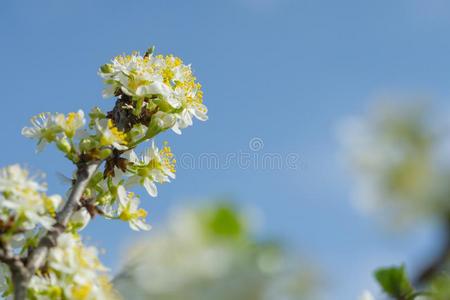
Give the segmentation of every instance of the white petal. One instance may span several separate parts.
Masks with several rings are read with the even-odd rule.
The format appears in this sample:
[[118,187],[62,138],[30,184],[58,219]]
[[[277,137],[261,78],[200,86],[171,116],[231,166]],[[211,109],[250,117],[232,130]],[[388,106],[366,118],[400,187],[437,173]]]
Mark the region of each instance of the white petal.
[[180,101],[174,97],[170,96],[166,98],[166,101],[174,108],[179,108],[181,105]]
[[108,85],[102,92],[102,97],[105,98],[109,98],[114,96],[115,90],[117,88],[112,85]]
[[182,133],[179,127],[178,122],[176,122],[172,128],[172,132],[173,130],[176,134],[181,135]]
[[74,213],[71,218],[71,222],[81,226],[79,229],[81,230],[85,228],[91,219],[91,216],[87,209],[83,207]]
[[112,144],[117,150],[124,151],[122,150],[126,150],[129,148],[125,146],[115,142]]
[[121,184],[117,189],[117,195],[121,204],[126,205],[128,201],[127,193],[125,189]]
[[48,198],[51,200],[53,207],[58,208],[62,204],[63,200],[61,196],[57,194],[53,195]]
[[132,150],[125,153],[125,157],[130,161],[133,163],[137,163],[139,161],[138,157],[134,151]]
[[22,135],[28,138],[35,138],[39,136],[38,132],[35,128],[25,127],[24,127],[21,132]]
[[146,189],[150,196],[155,197],[157,196],[157,188],[154,182],[149,179],[150,178],[145,178],[143,184],[144,188]]
[[203,112],[197,109],[193,111],[194,116],[199,120],[204,121],[208,120],[208,116]]
[[151,226],[145,223],[144,221],[140,220],[132,220],[129,224],[131,229],[137,231],[142,230],[147,231],[151,230]]
[[139,86],[136,91],[136,95],[140,96],[151,95],[155,95],[159,94],[166,98],[167,97],[169,97],[171,93],[171,89],[165,84],[161,82],[154,82],[150,84],[143,86]]

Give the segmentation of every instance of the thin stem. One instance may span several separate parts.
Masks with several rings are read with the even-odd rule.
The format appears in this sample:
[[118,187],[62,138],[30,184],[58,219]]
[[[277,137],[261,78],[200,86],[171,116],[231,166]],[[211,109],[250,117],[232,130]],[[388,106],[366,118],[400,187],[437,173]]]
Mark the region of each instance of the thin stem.
[[129,149],[133,149],[137,147],[137,146],[143,142],[144,142],[153,138],[159,133],[166,130],[166,129],[164,130],[160,130],[156,132],[150,133],[152,134],[147,134],[143,137],[133,143],[129,145],[128,146]]
[[431,280],[442,271],[442,269],[450,258],[450,217],[446,220],[444,236],[445,234],[445,240],[442,249],[435,259],[428,264],[419,274],[415,280],[415,284],[418,286],[421,286],[427,283]]
[[77,207],[80,203],[80,200],[90,180],[98,168],[101,162],[97,161],[96,162],[84,164],[80,167],[80,165],[78,169],[76,181],[74,185],[70,195],[62,211],[59,212],[57,216],[57,222],[61,225],[65,227],[68,223],[72,215]]

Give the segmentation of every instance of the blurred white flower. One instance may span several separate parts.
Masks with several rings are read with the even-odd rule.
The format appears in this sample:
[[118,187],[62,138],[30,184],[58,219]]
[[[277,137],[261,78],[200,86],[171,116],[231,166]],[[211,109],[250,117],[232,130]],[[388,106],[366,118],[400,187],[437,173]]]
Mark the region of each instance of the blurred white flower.
[[26,229],[31,229],[40,224],[49,230],[55,221],[53,217],[56,211],[62,202],[62,198],[58,195],[48,196],[43,192],[46,190],[46,185],[35,180],[29,176],[28,171],[22,168],[18,165],[13,165],[0,169],[0,207],[3,208],[0,212],[0,219],[5,223],[11,218],[15,219],[17,229],[22,227]]
[[[65,233],[58,237],[57,243],[57,247],[50,250],[48,261],[49,268],[45,276],[41,276],[37,275],[33,277],[30,288],[39,299],[66,299],[107,300],[112,299],[111,291],[105,272],[108,270],[99,262],[97,249],[93,247],[84,247],[79,237],[69,233]],[[46,296],[54,294],[55,298],[46,298]],[[37,296],[42,294],[42,297]]]
[[154,232],[150,239],[142,241],[130,247],[126,252],[126,258],[123,270],[113,282],[124,298],[137,300],[144,299],[166,300],[171,299],[196,300],[239,300],[258,299],[263,300],[298,299],[303,297],[315,287],[308,264],[297,265],[295,259],[287,263],[286,253],[276,244],[254,241],[249,234],[244,216],[227,204],[221,204],[201,209],[182,209],[175,211],[165,226],[166,230],[158,233]]
[[346,122],[341,131],[341,139],[343,143],[345,155],[351,167],[356,183],[355,199],[357,206],[368,212],[380,210],[391,215],[396,222],[403,222],[419,215],[436,214],[447,214],[450,210],[450,187],[448,183],[450,179],[450,161],[447,154],[442,155],[442,148],[448,141],[448,134],[443,134],[429,118],[428,111],[419,105],[390,105],[378,106],[368,117],[354,118]]
[[372,294],[372,293],[366,290],[366,291],[363,292],[360,297],[359,300],[375,300],[375,298]]
[[29,173],[26,169],[22,168],[17,164],[0,169],[0,191],[3,193],[12,193],[16,195],[19,195],[25,191],[30,190],[41,192],[46,191],[47,187],[46,185],[35,180],[29,177]]

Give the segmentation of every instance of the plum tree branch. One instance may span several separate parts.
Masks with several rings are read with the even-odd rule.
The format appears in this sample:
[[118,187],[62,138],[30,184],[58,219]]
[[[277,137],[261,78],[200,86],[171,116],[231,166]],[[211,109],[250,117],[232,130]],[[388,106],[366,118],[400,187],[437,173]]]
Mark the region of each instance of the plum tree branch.
[[0,261],[4,263],[9,267],[11,274],[13,284],[15,288],[14,291],[14,299],[25,299],[27,290],[26,285],[27,280],[28,282],[29,273],[20,257],[14,253],[11,247],[8,243],[3,243],[2,241],[1,245],[0,256]]
[[56,223],[53,227],[40,241],[37,247],[31,251],[24,264],[20,259],[14,259],[14,263],[8,264],[11,270],[14,287],[14,300],[26,300],[27,287],[32,275],[39,269],[44,266],[46,258],[50,249],[56,246],[56,242],[59,235],[63,233],[71,217],[78,207],[82,196],[90,180],[95,173],[102,161],[93,161],[91,162],[82,162],[78,164],[77,175],[70,194],[62,210],[56,216]]

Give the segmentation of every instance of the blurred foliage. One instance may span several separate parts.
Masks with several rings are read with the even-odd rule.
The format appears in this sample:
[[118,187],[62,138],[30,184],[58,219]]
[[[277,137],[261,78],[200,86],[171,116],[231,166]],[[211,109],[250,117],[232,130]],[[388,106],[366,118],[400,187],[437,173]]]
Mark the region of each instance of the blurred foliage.
[[395,267],[381,268],[375,271],[374,276],[383,290],[391,299],[400,300],[412,300],[416,299],[427,300],[450,300],[450,278],[447,274],[442,274],[436,277],[431,283],[429,288],[424,290],[419,290],[414,288],[413,285],[407,275],[403,265],[399,267]]
[[431,286],[431,290],[432,300],[446,300],[450,299],[450,276],[448,275],[441,275],[434,280]]
[[414,289],[406,273],[404,265],[399,267],[379,268],[375,273],[375,277],[380,285],[383,289],[385,293],[392,297],[396,299],[414,299]]
[[128,250],[123,269],[114,280],[114,284],[125,299],[184,300],[205,300],[209,299],[224,300],[269,300],[314,299],[318,278],[311,264],[298,256],[289,254],[280,243],[273,241],[261,241],[253,236],[248,218],[227,201],[196,208],[186,208],[175,210],[164,226],[165,230],[157,233],[154,231],[148,239],[142,240]]
[[[381,268],[374,272],[374,276],[384,293],[392,299],[401,300],[450,300],[450,280],[448,274],[450,270],[448,265],[450,254],[450,129],[444,120],[439,121],[424,104],[401,102],[380,104],[368,116],[349,120],[344,128],[343,140],[346,154],[356,181],[356,199],[359,206],[370,212],[376,211],[386,220],[385,216],[389,216],[390,224],[411,225],[421,217],[425,217],[440,220],[444,227],[444,242],[436,245],[442,244],[442,250],[436,258],[430,260],[429,264],[415,276],[414,282],[409,280],[404,266]],[[363,299],[375,299],[370,293],[366,293]]]

